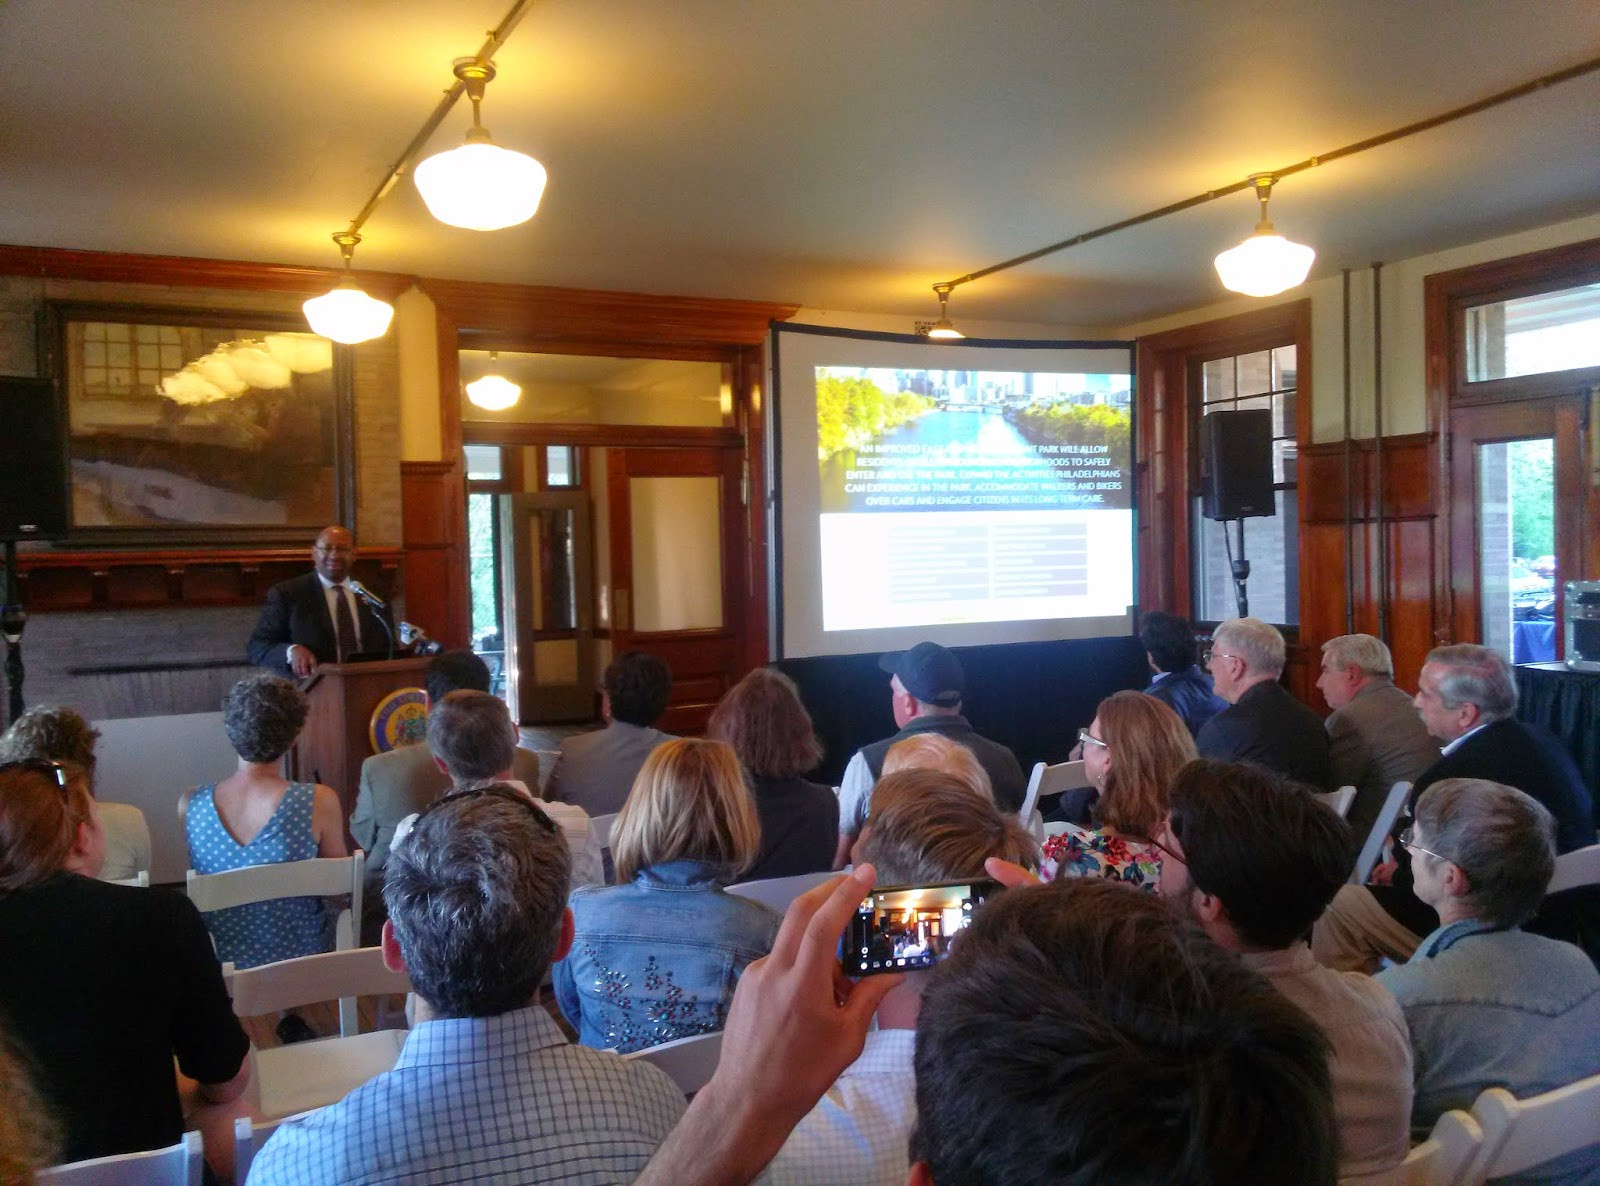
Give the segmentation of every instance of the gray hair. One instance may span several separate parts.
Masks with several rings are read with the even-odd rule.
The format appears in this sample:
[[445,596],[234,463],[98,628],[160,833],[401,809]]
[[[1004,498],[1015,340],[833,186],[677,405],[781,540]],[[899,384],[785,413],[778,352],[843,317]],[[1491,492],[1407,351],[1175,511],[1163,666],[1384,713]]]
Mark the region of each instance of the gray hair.
[[530,801],[503,783],[450,795],[422,814],[402,842],[391,850],[385,869],[383,896],[414,989],[440,1018],[493,1016],[530,1005],[554,958],[571,881],[571,856],[562,832]]
[[1365,675],[1393,679],[1394,670],[1391,652],[1385,643],[1372,635],[1357,633],[1332,638],[1322,644],[1322,652],[1339,668],[1355,666]]
[[430,707],[426,736],[428,748],[444,765],[457,787],[498,777],[512,766],[519,734],[504,703],[489,693],[475,690],[457,690],[448,694]]
[[72,762],[82,767],[92,780],[95,764],[95,744],[100,735],[78,711],[66,707],[35,707],[18,716],[0,738],[0,763],[45,759]]
[[1433,648],[1424,661],[1441,669],[1438,685],[1439,694],[1445,708],[1454,709],[1468,703],[1476,706],[1485,723],[1511,717],[1517,708],[1518,694],[1509,663],[1497,650],[1474,644],[1458,644]]
[[1286,661],[1286,648],[1284,638],[1276,627],[1258,618],[1242,617],[1222,622],[1213,633],[1213,651],[1225,647],[1244,661],[1248,670],[1255,674],[1277,676],[1283,672]]
[[303,692],[291,681],[277,676],[263,674],[246,677],[235,684],[222,701],[223,725],[233,750],[245,761],[260,763],[275,761],[287,751],[300,733],[308,714],[308,702]]
[[[1416,827],[1427,847],[1464,870],[1470,889],[1463,902],[1479,918],[1502,928],[1521,924],[1537,912],[1555,867],[1555,827],[1553,817],[1544,806],[1521,790],[1483,779],[1453,778],[1433,784],[1420,796],[1416,811]],[[1430,859],[1424,854],[1413,859]]]

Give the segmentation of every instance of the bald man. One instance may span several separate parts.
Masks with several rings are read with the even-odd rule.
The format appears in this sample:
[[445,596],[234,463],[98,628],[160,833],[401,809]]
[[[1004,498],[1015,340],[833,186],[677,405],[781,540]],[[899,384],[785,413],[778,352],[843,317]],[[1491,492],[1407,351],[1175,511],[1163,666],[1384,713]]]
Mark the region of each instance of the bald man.
[[320,663],[342,661],[358,653],[387,650],[389,638],[385,619],[349,587],[357,550],[350,530],[333,524],[319,534],[311,552],[314,571],[274,585],[247,646],[250,662],[288,678],[303,678],[313,673]]

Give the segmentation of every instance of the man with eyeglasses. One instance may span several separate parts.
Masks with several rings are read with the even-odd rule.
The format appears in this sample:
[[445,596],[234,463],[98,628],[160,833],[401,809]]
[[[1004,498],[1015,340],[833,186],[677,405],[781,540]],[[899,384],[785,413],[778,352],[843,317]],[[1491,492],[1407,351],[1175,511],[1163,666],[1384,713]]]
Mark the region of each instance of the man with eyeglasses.
[[350,530],[331,524],[318,535],[311,553],[315,571],[274,585],[246,648],[251,662],[286,678],[306,678],[322,663],[346,661],[361,653],[386,650],[392,625],[386,607],[380,612],[351,579],[357,551]]
[[538,1001],[540,982],[573,941],[569,853],[558,829],[526,796],[509,786],[493,784],[449,795],[428,808],[391,851],[383,891],[389,914],[382,936],[383,959],[391,969],[407,971],[418,1000],[416,1019],[395,1066],[328,1107],[283,1124],[267,1142],[249,1172],[257,1186],[347,1186],[402,1181],[437,1185],[488,1181],[562,1183],[632,1181],[684,1112],[684,1096],[665,1074],[650,1064],[571,1044]]
[[1321,719],[1279,683],[1287,659],[1283,636],[1272,624],[1247,616],[1223,622],[1217,628],[1203,659],[1213,678],[1215,692],[1230,706],[1206,722],[1195,739],[1200,756],[1221,761],[1250,761],[1321,791],[1333,790],[1328,737]]
[[[1523,1099],[1600,1073],[1600,973],[1578,947],[1519,929],[1538,910],[1555,864],[1555,823],[1546,807],[1518,789],[1481,779],[1449,778],[1432,785],[1417,801],[1415,822],[1401,833],[1398,843],[1409,851],[1415,894],[1438,914],[1439,926],[1426,936],[1408,962],[1381,972],[1376,979],[1396,996],[1407,1018],[1416,1058],[1412,1127],[1420,1139],[1446,1110],[1469,1108],[1480,1092],[1496,1085]],[[1589,1182],[1600,1170],[1600,1144],[1529,1171],[1528,1181]]]
[[1393,996],[1363,974],[1333,971],[1318,964],[1305,941],[1308,931],[1349,874],[1354,840],[1346,823],[1310,794],[1257,766],[1201,760],[1186,764],[1170,787],[1170,816],[1156,843],[1163,851],[1159,893],[1313,1019],[1330,1044],[1335,1119],[1340,1135],[1340,1177],[1343,1182],[1386,1174],[1403,1161],[1409,1150],[1409,1118],[1412,1106],[1412,1053],[1401,1011]]

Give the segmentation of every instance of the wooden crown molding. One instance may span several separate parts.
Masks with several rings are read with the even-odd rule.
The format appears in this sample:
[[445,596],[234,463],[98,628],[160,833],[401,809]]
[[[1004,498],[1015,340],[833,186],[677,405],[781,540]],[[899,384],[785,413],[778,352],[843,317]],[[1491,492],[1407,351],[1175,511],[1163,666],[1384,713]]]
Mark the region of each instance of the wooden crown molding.
[[[240,261],[85,251],[0,244],[0,274],[42,278],[278,292],[310,297],[326,291],[344,275],[339,268],[318,268]],[[353,275],[367,293],[391,301],[413,284],[411,276],[356,270]]]

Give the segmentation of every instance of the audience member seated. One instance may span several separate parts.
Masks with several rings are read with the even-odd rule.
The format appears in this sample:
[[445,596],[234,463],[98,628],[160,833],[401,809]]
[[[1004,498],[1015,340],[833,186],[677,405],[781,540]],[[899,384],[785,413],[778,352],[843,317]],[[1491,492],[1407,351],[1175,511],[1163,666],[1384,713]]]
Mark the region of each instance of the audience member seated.
[[1331,777],[1334,786],[1355,786],[1357,795],[1346,815],[1359,845],[1369,833],[1392,787],[1400,781],[1411,783],[1439,757],[1438,743],[1432,739],[1413,707],[1411,697],[1394,685],[1392,655],[1384,642],[1368,634],[1351,634],[1330,639],[1322,645],[1323,655],[1317,685],[1332,711],[1325,724],[1329,737]]
[[661,658],[641,651],[629,651],[615,657],[604,672],[601,711],[605,726],[599,731],[575,735],[563,740],[549,787],[549,798],[577,805],[592,816],[618,813],[649,753],[671,738],[653,727],[668,705],[672,683],[671,671]]
[[[931,971],[912,972],[884,997],[877,1010],[877,1029],[867,1034],[865,1048],[793,1132],[760,1181],[771,1186],[903,1186],[909,1167],[907,1143],[915,1117],[915,1084],[912,1060],[919,1002]],[[985,877],[984,860],[995,856],[1029,868],[1037,863],[1037,847],[1013,816],[1004,815],[959,780],[930,768],[884,774],[874,791],[872,820],[857,847],[858,857],[876,868],[879,885],[909,885]]]
[[1414,705],[1429,733],[1444,745],[1441,756],[1415,780],[1407,810],[1395,822],[1387,861],[1375,870],[1368,886],[1344,886],[1316,928],[1313,947],[1320,962],[1336,968],[1375,971],[1382,957],[1401,963],[1410,957],[1423,937],[1439,926],[1437,912],[1413,892],[1411,858],[1404,846],[1393,842],[1408,825],[1421,795],[1432,785],[1447,778],[1475,778],[1517,787],[1541,803],[1554,816],[1556,852],[1561,853],[1596,843],[1590,796],[1571,757],[1559,741],[1543,729],[1514,719],[1518,693],[1508,662],[1497,651],[1476,645],[1461,644],[1436,648],[1425,659]]
[[37,1172],[58,1163],[59,1134],[54,1119],[35,1085],[27,1064],[27,1058],[7,1033],[0,1029],[0,1182],[7,1186],[31,1186]]
[[32,761],[0,765],[0,953],[0,1014],[21,1048],[60,1130],[59,1156],[69,1161],[163,1147],[179,1141],[185,1125],[175,1068],[199,1083],[195,1126],[205,1126],[205,1110],[235,1101],[246,1087],[248,1042],[231,1006],[201,915],[181,894],[112,885],[96,880],[106,845],[82,769],[53,762]]
[[1048,825],[1051,835],[1045,840],[1042,873],[1046,880],[1066,876],[1106,877],[1154,891],[1161,868],[1161,852],[1153,840],[1167,813],[1167,788],[1176,772],[1195,757],[1194,741],[1179,715],[1165,703],[1141,692],[1122,691],[1102,701],[1090,726],[1080,732],[1086,775],[1099,793],[1091,813],[1094,826],[1087,828],[1067,822]]
[[[350,831],[357,845],[365,851],[368,873],[375,876],[381,894],[381,874],[398,821],[421,811],[451,785],[449,776],[439,765],[427,746],[419,742],[365,758],[361,768],[358,796],[350,819]],[[490,672],[483,659],[468,649],[441,652],[430,661],[424,676],[425,691],[430,707],[457,689],[490,692]],[[519,747],[514,751],[513,778],[531,788],[539,787],[539,759],[535,752]]]
[[[511,787],[536,802],[537,791],[513,777],[519,733],[504,702],[485,691],[461,690],[447,693],[431,708],[427,728],[427,747],[434,761],[457,791],[492,782]],[[572,804],[540,801],[537,806],[561,830],[570,850],[573,882],[577,885],[603,884],[603,845],[586,811]],[[409,816],[397,823],[391,847],[405,835],[417,817]]]
[[707,736],[728,743],[738,756],[754,798],[761,830],[761,847],[756,862],[744,875],[749,880],[784,877],[830,869],[838,839],[838,802],[831,788],[802,778],[820,762],[823,750],[793,681],[775,668],[763,667],[751,671],[724,696],[709,718]]
[[40,759],[51,759],[75,764],[84,770],[89,781],[91,794],[96,794],[98,812],[106,839],[106,858],[99,878],[113,882],[130,879],[151,868],[151,839],[148,824],[141,810],[130,804],[109,802],[99,797],[94,782],[96,760],[95,743],[100,735],[81,714],[70,708],[35,708],[22,713],[0,737],[0,763]]
[[1227,702],[1215,694],[1212,677],[1198,665],[1198,649],[1192,625],[1182,617],[1158,611],[1143,615],[1139,636],[1154,676],[1145,692],[1166,704],[1177,713],[1193,737],[1208,720],[1227,708]]
[[891,747],[909,737],[930,733],[945,737],[972,751],[988,775],[997,807],[1013,813],[1020,810],[1026,791],[1026,779],[1011,749],[978,735],[961,713],[965,677],[958,660],[948,649],[931,642],[921,642],[908,651],[886,654],[880,659],[879,668],[891,674],[890,688],[893,716],[899,733],[860,749],[847,763],[840,789],[840,851],[836,861],[841,864],[868,814],[868,804],[874,783],[883,774],[883,762]]
[[1363,974],[1335,972],[1316,963],[1305,940],[1311,926],[1346,879],[1354,855],[1351,829],[1320,801],[1260,767],[1199,760],[1182,769],[1171,786],[1171,818],[1163,841],[1170,854],[1161,869],[1160,892],[1218,943],[1262,975],[1318,1024],[1331,1045],[1330,1071],[1340,1146],[1341,1181],[1382,1180],[1408,1155],[1412,1099],[1412,1053],[1400,1007],[1388,992]]
[[1322,792],[1334,789],[1329,761],[1328,735],[1321,719],[1279,683],[1287,659],[1283,636],[1275,627],[1259,619],[1250,617],[1227,620],[1216,628],[1206,659],[1218,695],[1230,705],[1203,726],[1195,739],[1199,756],[1224,761],[1251,761]]
[[[889,774],[907,770],[922,769],[939,771],[957,779],[980,797],[993,804],[995,795],[988,774],[970,749],[937,733],[921,733],[906,738],[891,746],[883,761],[879,782]],[[870,828],[870,822],[864,826],[863,833]]]
[[[1537,910],[1553,869],[1555,827],[1549,810],[1519,790],[1482,779],[1450,778],[1434,783],[1418,800],[1415,823],[1400,840],[1410,851],[1415,894],[1436,911],[1441,926],[1425,937],[1408,963],[1382,971],[1376,979],[1394,994],[1405,1012],[1416,1057],[1416,1093],[1411,1122],[1420,1138],[1447,1109],[1468,1108],[1480,1092],[1496,1085],[1523,1099],[1600,1073],[1600,974],[1578,947],[1518,929]],[[1600,1181],[1599,1144],[1531,1170],[1529,1180],[1570,1183]]]
[[[322,857],[347,857],[343,812],[335,791],[318,783],[291,783],[280,774],[281,760],[302,729],[309,709],[305,696],[292,681],[273,675],[256,675],[238,681],[223,700],[223,726],[239,760],[236,772],[220,781],[186,791],[179,800],[179,815],[185,826],[190,868],[202,874]],[[206,919],[220,960],[244,968],[320,952],[328,947],[327,911],[321,898],[302,897],[247,904],[210,913]],[[307,1037],[306,1024],[290,1014],[280,1025],[280,1037]]]
[[1152,897],[1097,879],[1065,879],[1051,885],[1009,890],[981,908],[923,994],[915,1059],[918,1119],[911,1147],[913,1186],[960,1183],[1017,1186],[1068,1182],[1181,1183],[1294,1183],[1298,1186],[1331,1186],[1335,1179],[1337,1148],[1324,1039],[1302,1011]]
[[554,968],[554,987],[558,1005],[585,1045],[627,1052],[722,1028],[735,983],[747,964],[769,951],[781,920],[777,913],[761,903],[723,892],[754,862],[761,841],[756,810],[733,750],[721,741],[674,738],[648,756],[610,834],[619,886],[577,888],[570,899],[577,933],[569,955]]
[[631,1181],[683,1111],[683,1095],[658,1068],[571,1045],[537,999],[541,980],[572,942],[572,916],[565,906],[569,885],[569,853],[559,831],[520,790],[493,784],[444,797],[425,810],[391,850],[384,891],[390,916],[383,933],[384,960],[391,968],[407,971],[417,998],[416,1019],[395,1066],[331,1106],[285,1123],[268,1139],[249,1172],[252,1186],[351,1186],[399,1182],[446,1184],[478,1182],[594,1183]]

